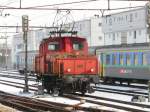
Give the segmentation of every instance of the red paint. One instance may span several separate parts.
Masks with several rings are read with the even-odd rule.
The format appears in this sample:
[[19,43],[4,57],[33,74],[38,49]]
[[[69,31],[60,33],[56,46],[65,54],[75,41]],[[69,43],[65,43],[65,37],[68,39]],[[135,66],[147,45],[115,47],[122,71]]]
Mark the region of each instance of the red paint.
[[[64,75],[89,75],[87,74],[93,75],[91,74],[95,75],[98,74],[98,60],[96,56],[92,56],[88,54],[88,47],[86,39],[77,37],[57,37],[53,38],[49,38],[42,41],[40,45],[39,52],[39,57],[38,55],[35,59],[35,71],[39,73],[44,74],[49,73],[50,70],[52,72],[49,74]],[[56,51],[48,50],[48,47],[49,43],[52,43],[55,42],[59,43],[60,49]],[[74,50],[73,47],[73,42],[78,42],[83,44],[81,45],[85,46],[81,49],[79,50]],[[48,63],[51,63],[51,66],[48,65]]]

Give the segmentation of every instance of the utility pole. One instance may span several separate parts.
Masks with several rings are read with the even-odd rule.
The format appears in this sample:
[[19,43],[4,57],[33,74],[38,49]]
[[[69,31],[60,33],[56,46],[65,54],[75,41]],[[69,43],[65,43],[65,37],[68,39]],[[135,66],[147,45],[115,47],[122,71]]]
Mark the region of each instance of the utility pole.
[[21,0],[20,1],[20,10],[22,6],[21,7],[22,3]]
[[8,51],[7,40],[7,36],[5,37],[6,39],[6,53],[5,54],[6,58],[5,62],[6,60],[6,66],[5,64],[6,67],[6,71],[7,69],[8,65],[7,67],[8,57]]
[[[148,27],[147,32],[149,36],[149,45],[150,43],[150,3],[149,1],[146,5],[146,11],[147,9],[146,15],[147,13],[146,18],[147,16],[146,20],[147,18],[147,23]],[[148,102],[150,102],[150,79],[148,82]],[[149,70],[150,72],[150,67]]]
[[108,10],[110,10],[110,0],[108,0]]
[[28,16],[27,15],[23,15],[22,18],[22,24],[23,36],[25,47],[25,67],[24,71],[25,75],[25,87],[23,91],[24,92],[29,92],[28,83],[28,75],[27,71],[28,69],[28,65],[27,61],[28,59],[27,50],[28,46],[27,41],[28,27]]

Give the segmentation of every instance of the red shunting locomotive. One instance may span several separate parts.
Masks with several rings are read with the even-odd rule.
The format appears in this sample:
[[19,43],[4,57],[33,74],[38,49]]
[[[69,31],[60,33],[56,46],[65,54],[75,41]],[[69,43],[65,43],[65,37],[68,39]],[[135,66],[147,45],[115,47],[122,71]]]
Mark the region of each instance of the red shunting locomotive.
[[95,82],[95,84],[99,82],[98,73],[98,60],[96,56],[90,55],[88,53],[88,45],[86,39],[75,36],[59,36],[61,35],[54,37],[50,37],[46,39],[45,39],[41,42],[39,50],[39,54],[35,59],[35,71],[37,74],[38,79],[42,81],[43,88],[50,92],[54,94],[59,94],[67,93],[82,92],[80,93],[84,94],[87,92],[91,93],[94,92],[93,89],[90,84]]

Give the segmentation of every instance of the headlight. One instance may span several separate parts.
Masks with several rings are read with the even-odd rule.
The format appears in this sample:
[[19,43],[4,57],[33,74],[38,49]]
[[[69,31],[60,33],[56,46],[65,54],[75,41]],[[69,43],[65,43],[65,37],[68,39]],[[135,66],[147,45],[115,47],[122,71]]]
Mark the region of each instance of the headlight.
[[92,67],[90,71],[93,72],[94,72],[94,69]]
[[71,72],[71,69],[69,68],[68,67],[67,72]]

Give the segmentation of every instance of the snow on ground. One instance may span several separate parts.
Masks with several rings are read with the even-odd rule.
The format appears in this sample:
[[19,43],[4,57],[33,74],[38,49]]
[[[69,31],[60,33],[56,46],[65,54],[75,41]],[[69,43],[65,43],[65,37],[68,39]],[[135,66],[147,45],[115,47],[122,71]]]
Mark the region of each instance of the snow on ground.
[[[34,95],[34,92],[30,91],[30,93],[23,93],[23,89],[13,87],[1,84],[0,85],[0,90],[6,92],[11,93],[17,95],[31,97],[36,98],[39,96]],[[96,91],[96,92],[92,94],[88,94],[91,95],[103,97],[110,98],[114,99],[127,101],[131,101],[132,96],[129,96],[117,94],[113,93],[101,92]],[[39,99],[50,101],[63,103],[66,104],[72,104],[72,105],[80,103],[80,101],[72,100],[67,98],[59,97],[54,97],[50,95],[43,95],[45,96],[41,96]],[[95,104],[87,103],[83,104],[82,105],[82,106],[89,107],[89,106],[103,109],[107,109],[107,110],[109,109],[114,110],[111,108],[103,106],[99,106]],[[118,88],[122,90],[127,90],[136,89],[134,88],[123,87],[119,87],[109,86],[109,87],[105,85],[99,85],[99,86],[111,88],[118,89]],[[14,79],[2,77],[0,77],[0,79],[10,81],[21,83],[24,83],[24,80]],[[33,81],[29,81],[29,84],[35,84],[37,83]],[[148,104],[148,102],[145,103]]]
[[[24,80],[16,79],[9,78],[5,77],[0,77],[0,80],[3,80],[15,82],[24,84],[25,81]],[[38,82],[32,81],[28,81],[29,84],[32,85],[36,84]]]
[[[74,105],[80,103],[80,101],[73,100],[66,98],[60,97],[56,97],[49,95],[40,96],[39,98],[38,97],[37,95],[34,95],[34,92],[30,91],[30,93],[23,93],[23,89],[13,87],[1,84],[0,85],[0,90],[6,92],[21,96],[31,97],[34,98],[38,98],[39,99],[48,101],[57,102],[65,104],[69,104]],[[84,103],[86,104],[82,104],[82,106],[87,107],[91,107],[103,109],[109,110],[113,110],[117,112],[118,112],[120,111],[112,108],[111,108],[103,106],[101,106],[94,104],[88,103]],[[17,83],[18,81],[17,79],[11,79],[11,81],[15,81],[16,80]],[[1,76],[0,78],[1,80]]]

